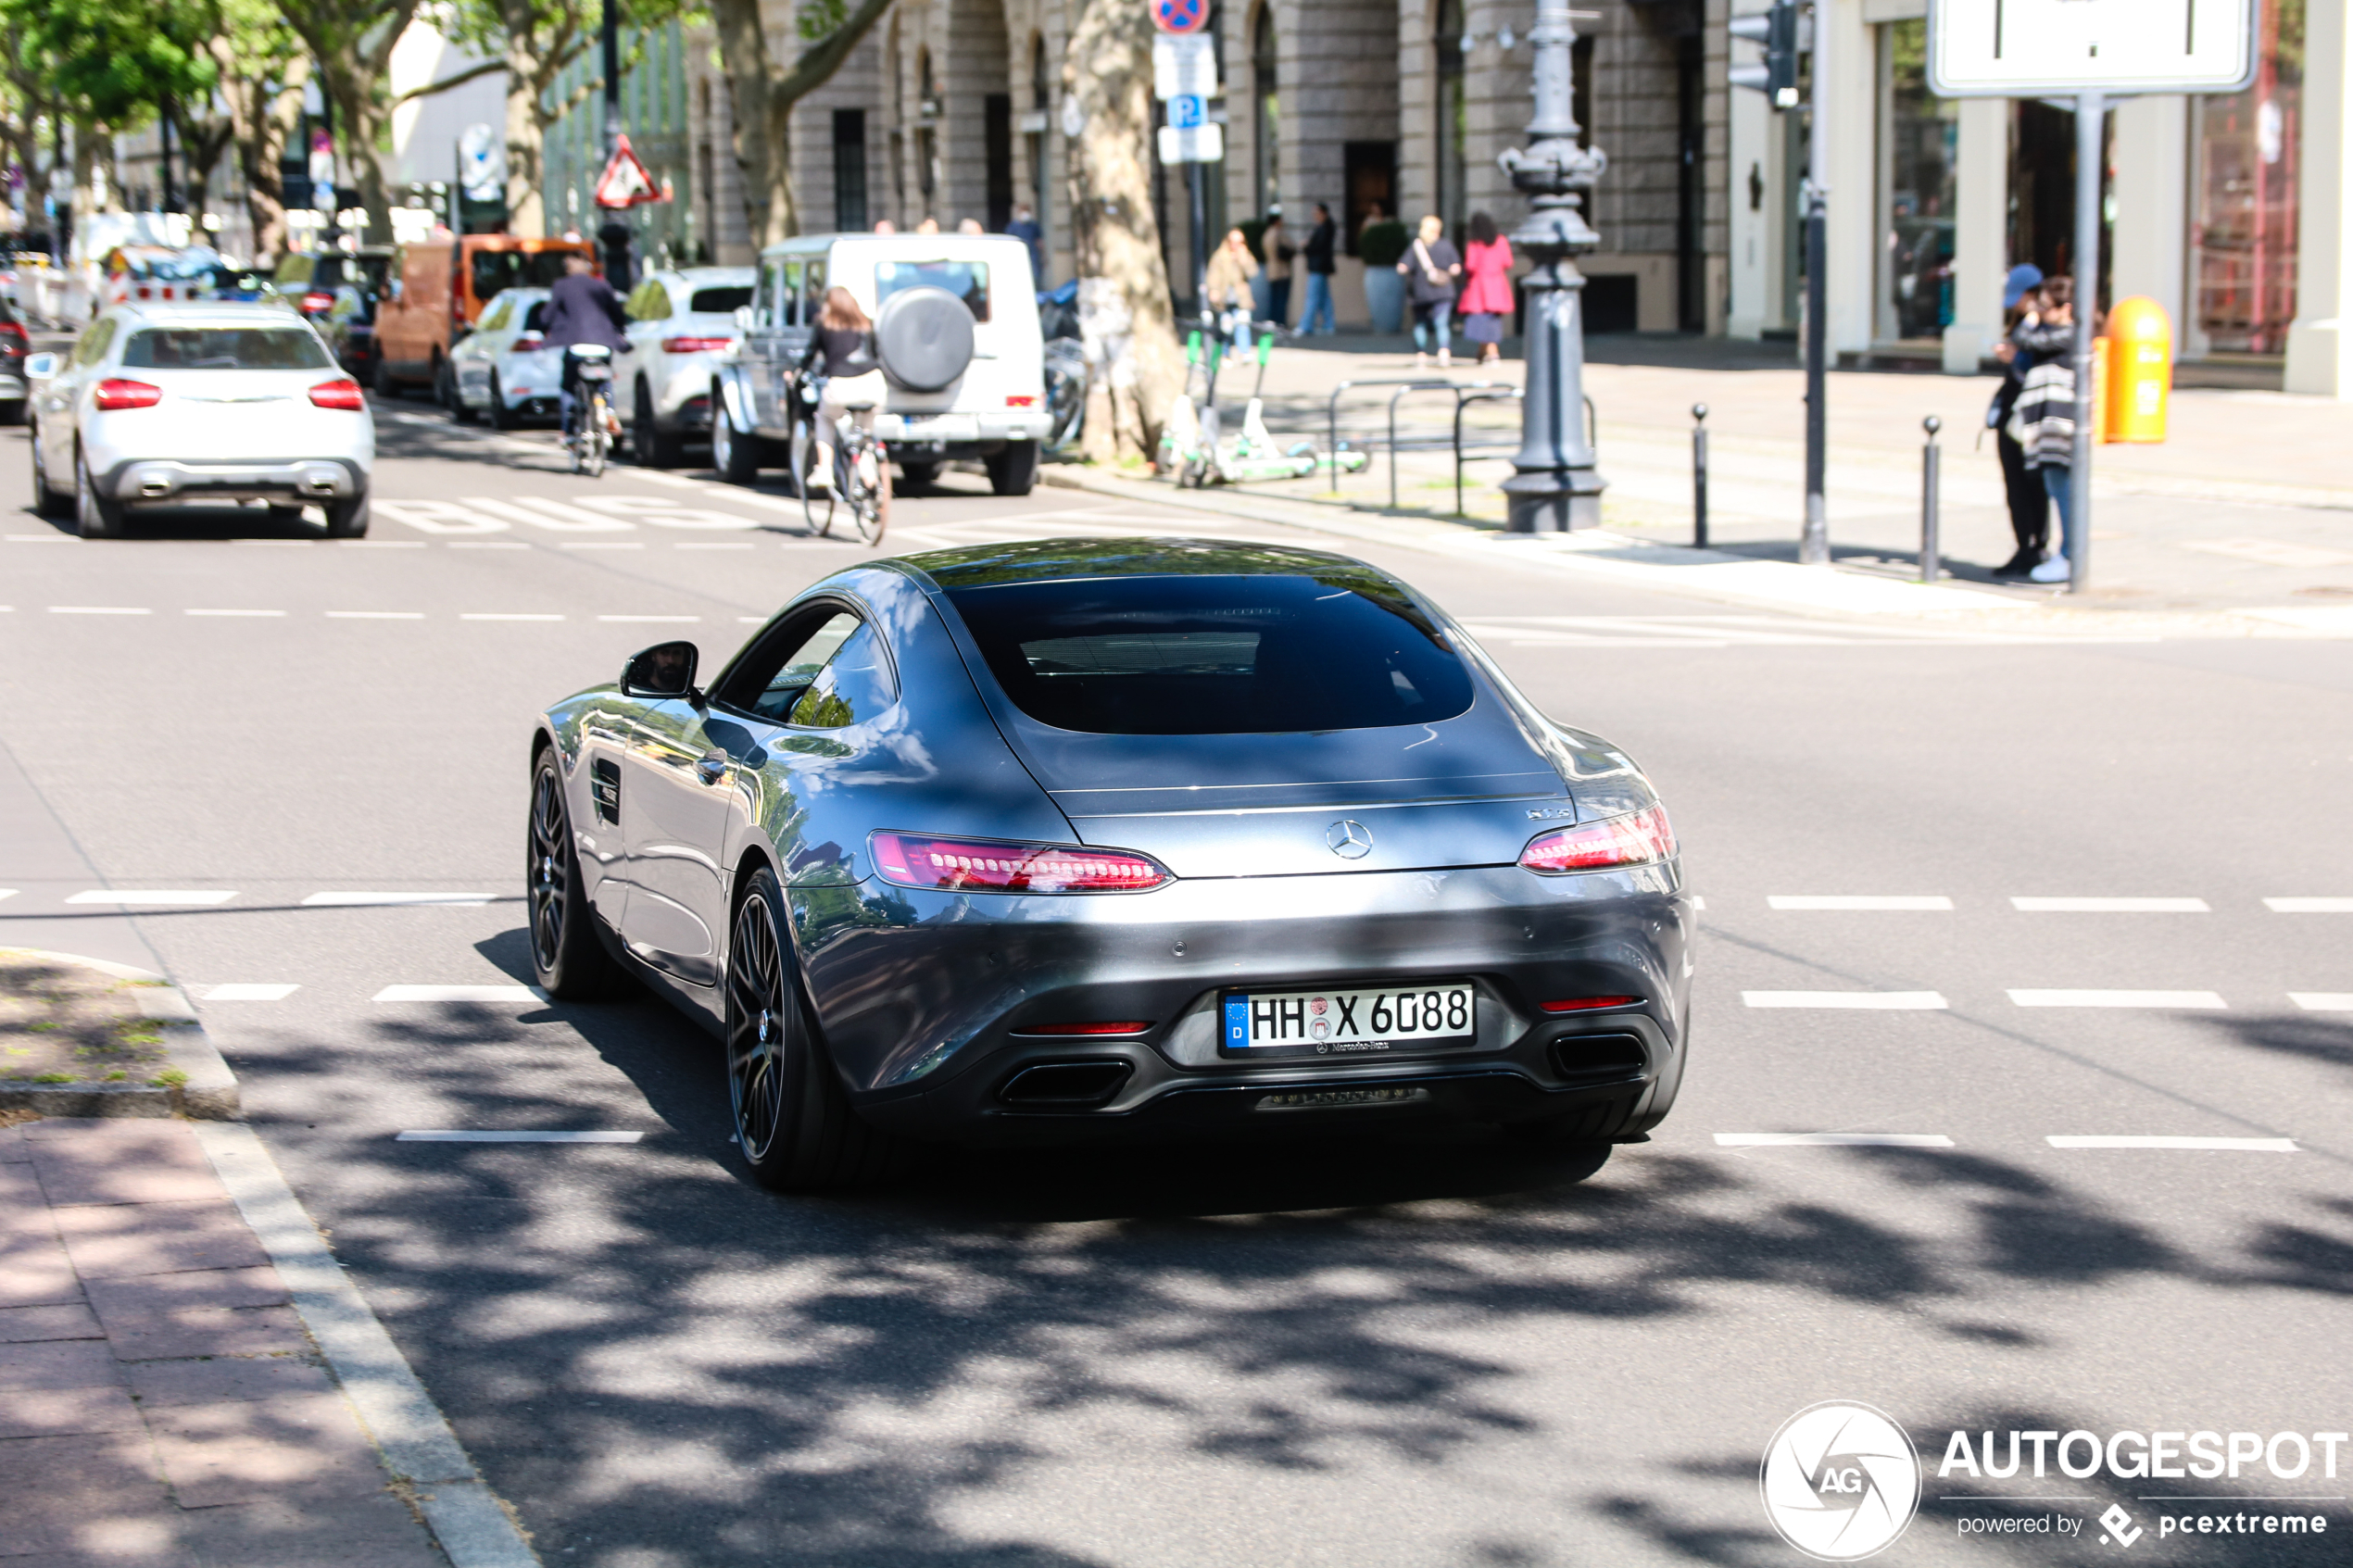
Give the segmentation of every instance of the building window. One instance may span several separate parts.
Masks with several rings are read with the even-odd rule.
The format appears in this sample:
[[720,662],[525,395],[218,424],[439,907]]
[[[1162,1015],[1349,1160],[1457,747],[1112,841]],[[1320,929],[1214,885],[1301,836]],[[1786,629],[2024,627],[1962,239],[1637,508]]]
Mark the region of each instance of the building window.
[[2281,354],[2296,307],[2304,5],[2264,0],[2257,79],[2244,94],[2194,98],[2196,207],[2192,234],[2194,271],[2193,329],[2185,345],[2196,353]]
[[1438,214],[1458,239],[1464,234],[1466,219],[1466,159],[1467,120],[1462,11],[1459,0],[1442,0],[1439,7],[1434,46],[1437,80],[1435,140]]
[[833,163],[835,195],[835,227],[838,232],[861,232],[868,227],[865,116],[863,109],[849,108],[833,111]]
[[1050,250],[1046,218],[1051,207],[1047,199],[1049,137],[1043,127],[1051,107],[1051,87],[1046,43],[1042,34],[1033,34],[1031,55],[1031,80],[1032,111],[1042,128],[1025,132],[1030,187],[1030,203],[1034,221],[1038,224],[1040,233],[1037,247],[1042,257]]
[[1259,7],[1253,28],[1253,78],[1256,115],[1253,129],[1254,194],[1261,213],[1272,212],[1280,203],[1279,136],[1280,132],[1277,52],[1273,4],[1268,0]]
[[935,124],[943,112],[935,89],[931,59],[927,46],[917,51],[918,115],[921,122],[915,136],[918,189],[926,218],[931,215],[932,201],[938,181],[937,135]]
[[1953,319],[1952,264],[1955,249],[1955,169],[1959,103],[1932,96],[1926,79],[1926,21],[1915,19],[1881,25],[1879,31],[1879,192],[1881,272],[1876,334],[1883,339],[1937,339]]

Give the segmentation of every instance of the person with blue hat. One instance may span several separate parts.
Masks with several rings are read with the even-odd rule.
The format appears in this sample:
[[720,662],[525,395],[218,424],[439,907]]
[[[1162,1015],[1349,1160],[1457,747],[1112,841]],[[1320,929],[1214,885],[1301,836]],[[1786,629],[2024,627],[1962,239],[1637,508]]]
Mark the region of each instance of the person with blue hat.
[[[2032,361],[2007,335],[1994,350],[2007,372],[1986,412],[1986,425],[1995,432],[2007,506],[2017,546],[2013,556],[1994,572],[1996,577],[2023,577],[2044,560],[2048,543],[2050,498],[2040,475],[2029,470],[2025,451],[2006,429]],[[2026,312],[2025,303],[2045,280],[2041,269],[2030,262],[2014,266],[2006,275],[2003,295],[2006,332],[2013,332]]]

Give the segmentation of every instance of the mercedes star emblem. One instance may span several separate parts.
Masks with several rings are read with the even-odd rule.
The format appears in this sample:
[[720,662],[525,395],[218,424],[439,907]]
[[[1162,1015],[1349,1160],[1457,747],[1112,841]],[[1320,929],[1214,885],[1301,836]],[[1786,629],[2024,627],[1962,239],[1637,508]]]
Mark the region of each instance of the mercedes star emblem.
[[1367,828],[1354,820],[1341,820],[1332,823],[1327,830],[1326,838],[1327,845],[1334,853],[1343,858],[1352,859],[1360,859],[1370,852],[1373,845],[1373,836]]

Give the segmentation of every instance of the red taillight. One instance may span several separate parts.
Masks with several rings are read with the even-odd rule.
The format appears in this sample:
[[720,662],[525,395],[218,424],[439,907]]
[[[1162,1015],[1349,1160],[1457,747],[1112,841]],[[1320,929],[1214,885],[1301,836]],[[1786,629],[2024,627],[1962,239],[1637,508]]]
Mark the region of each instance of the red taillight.
[[100,383],[94,394],[95,407],[101,410],[116,410],[148,408],[158,404],[163,390],[156,385],[122,379],[109,379]]
[[511,345],[513,350],[519,352],[527,352],[538,350],[544,346],[544,337],[538,333],[529,333],[519,336]]
[[1011,408],[1031,408],[1036,406],[1038,399],[1035,395],[1008,395],[1005,398],[1005,406]]
[[1541,1003],[1543,1011],[1554,1014],[1579,1011],[1618,1008],[1633,1005],[1639,999],[1630,996],[1580,997],[1548,1001]]
[[0,322],[0,339],[13,339],[19,348],[29,350],[29,337],[25,330],[19,323],[12,322]]
[[345,378],[317,384],[309,389],[308,397],[314,405],[321,408],[357,411],[364,408],[365,405],[360,387],[355,380]]
[[1130,852],[1064,846],[953,839],[877,831],[869,837],[875,866],[885,881],[910,887],[1016,893],[1072,893],[1144,891],[1175,879],[1151,859]]
[[1592,823],[1540,835],[1526,845],[1518,862],[1529,870],[1548,873],[1576,872],[1656,862],[1671,859],[1677,852],[1676,840],[1662,805]]
[[332,307],[334,298],[333,295],[321,292],[309,292],[300,297],[300,307],[303,312],[313,314],[325,311]]
[[733,337],[680,336],[662,339],[660,345],[664,352],[678,354],[723,350],[730,346],[734,341]]
[[1144,1033],[1151,1027],[1151,1021],[1109,1021],[1103,1022],[1040,1023],[1017,1025],[1012,1032],[1018,1035],[1068,1036],[1133,1035]]

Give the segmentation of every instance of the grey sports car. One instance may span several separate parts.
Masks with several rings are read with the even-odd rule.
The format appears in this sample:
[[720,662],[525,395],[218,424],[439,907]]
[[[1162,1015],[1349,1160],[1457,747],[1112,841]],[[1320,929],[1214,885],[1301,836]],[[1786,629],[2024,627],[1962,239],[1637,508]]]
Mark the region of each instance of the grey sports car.
[[1487,1123],[1543,1142],[1634,1141],[1667,1113],[1685,1067],[1692,908],[1668,819],[1642,771],[1605,741],[1547,720],[1441,610],[1386,572],[1340,555],[1217,541],[1109,539],[986,546],[880,560],[832,575],[793,600],[702,687],[694,644],[663,643],[543,715],[533,740],[529,878],[536,979],[556,997],[594,997],[638,977],[724,1040],[738,1141],[758,1179],[786,1189],[851,1183],[882,1172],[903,1139],[975,1143],[1387,1125],[1436,1115]]

